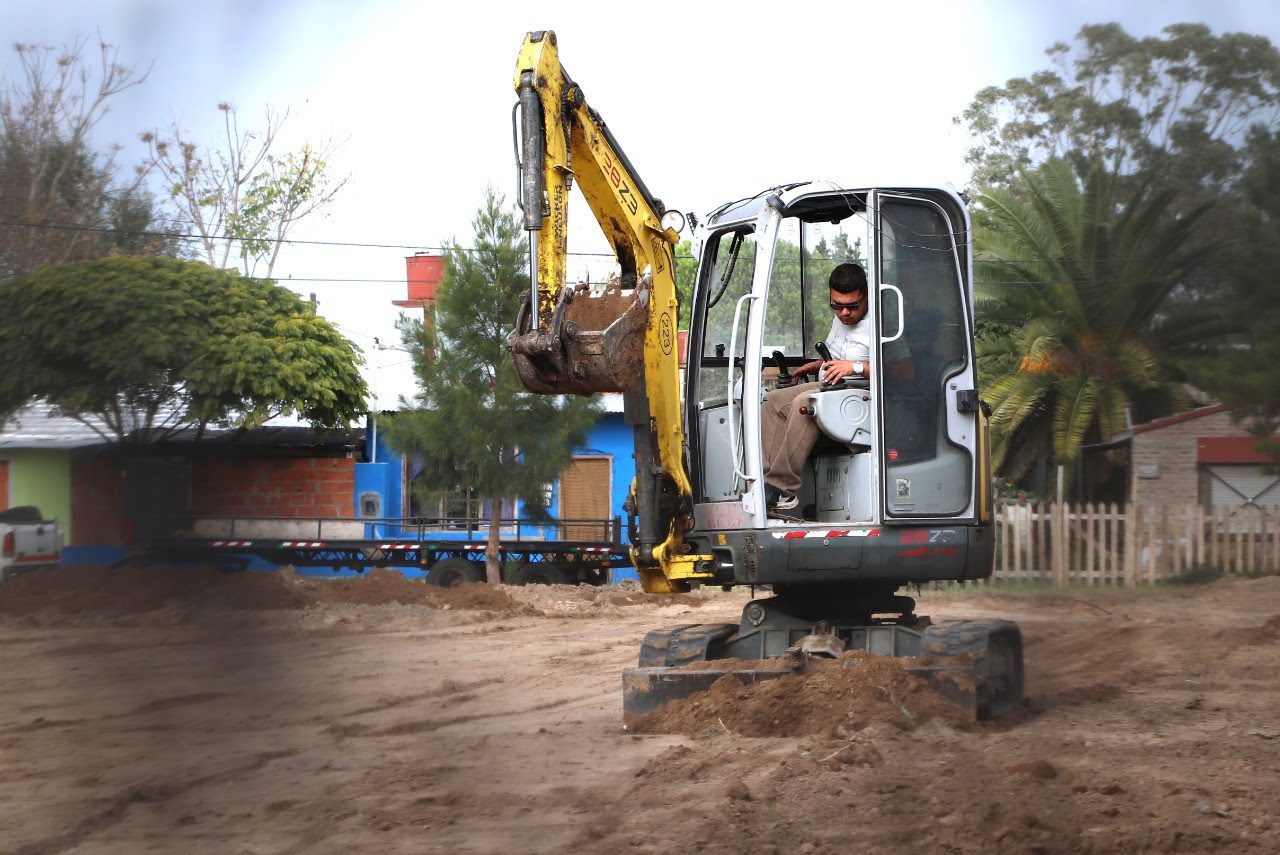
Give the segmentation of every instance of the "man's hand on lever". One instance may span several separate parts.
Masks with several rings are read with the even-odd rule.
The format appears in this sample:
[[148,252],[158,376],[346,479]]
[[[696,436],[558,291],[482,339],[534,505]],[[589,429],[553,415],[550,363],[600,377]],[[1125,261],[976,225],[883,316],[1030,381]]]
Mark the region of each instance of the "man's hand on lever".
[[867,377],[867,367],[865,362],[858,362],[855,366],[855,360],[834,360],[825,342],[819,342],[814,346],[822,358],[819,378],[820,382],[827,385],[834,385],[840,383],[845,377]]
[[821,360],[813,360],[797,367],[793,371],[793,376],[810,375],[816,374],[819,371],[822,364]]

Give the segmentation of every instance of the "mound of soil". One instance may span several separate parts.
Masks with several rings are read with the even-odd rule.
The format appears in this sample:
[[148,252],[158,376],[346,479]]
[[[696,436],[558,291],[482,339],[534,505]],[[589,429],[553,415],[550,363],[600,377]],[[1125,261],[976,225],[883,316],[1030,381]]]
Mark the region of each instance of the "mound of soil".
[[975,727],[966,712],[936,691],[923,678],[906,670],[902,661],[851,650],[830,661],[812,660],[799,672],[749,685],[731,674],[721,677],[706,691],[673,702],[627,723],[631,731],[642,733],[662,733],[704,736],[717,731],[756,737],[812,735],[841,738],[879,723],[907,731],[935,719],[960,730]]
[[538,615],[539,611],[513,599],[504,587],[485,584],[468,584],[450,588],[442,588],[417,580],[411,580],[396,570],[376,569],[361,576],[329,579],[297,576],[291,569],[287,568],[276,574],[296,591],[302,592],[311,603],[374,605],[395,604],[418,605],[435,608],[483,611],[507,615]]
[[117,567],[65,566],[12,578],[0,586],[0,615],[17,616],[44,613],[69,615],[90,614],[128,614],[150,612],[175,604],[217,608],[259,610],[300,609],[319,604],[345,604],[368,605],[401,604],[434,608],[487,611],[505,615],[538,614],[537,610],[513,600],[503,588],[479,584],[446,589],[411,580],[395,570],[379,569],[359,577],[327,579],[298,576],[290,567],[276,572],[226,572],[211,568],[140,566],[123,565]]
[[704,589],[690,593],[652,594],[645,593],[637,582],[628,580],[616,585],[603,586],[545,585],[537,584],[508,588],[508,592],[514,600],[529,605],[544,616],[595,619],[603,616],[623,614],[639,610],[651,611],[669,606],[696,608],[714,602],[719,590],[709,591]]
[[136,613],[152,611],[171,603],[197,602],[224,607],[252,609],[296,609],[306,606],[306,597],[272,573],[228,573],[209,568],[162,569],[133,566],[106,567],[73,565],[58,567],[9,579],[0,588],[0,615],[24,615],[47,611],[64,614],[99,613]]

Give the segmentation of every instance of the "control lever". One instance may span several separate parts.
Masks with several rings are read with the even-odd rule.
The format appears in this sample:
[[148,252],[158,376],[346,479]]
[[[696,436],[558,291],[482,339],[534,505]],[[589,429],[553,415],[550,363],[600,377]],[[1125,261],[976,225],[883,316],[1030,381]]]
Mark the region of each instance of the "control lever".
[[[848,375],[833,383],[821,378],[821,369],[819,369],[820,388],[828,390],[842,388],[869,388],[869,380],[864,376],[856,376]],[[818,342],[814,346],[824,363],[833,361],[830,351],[825,342]]]
[[[820,341],[815,344],[816,350],[824,364],[832,361],[832,355],[825,341]],[[818,368],[818,378],[821,386],[828,387],[835,385],[826,382],[823,378],[822,368]]]
[[790,373],[785,363],[785,356],[782,351],[776,350],[772,352],[772,357],[778,369],[777,388],[786,388],[794,385],[794,378]]

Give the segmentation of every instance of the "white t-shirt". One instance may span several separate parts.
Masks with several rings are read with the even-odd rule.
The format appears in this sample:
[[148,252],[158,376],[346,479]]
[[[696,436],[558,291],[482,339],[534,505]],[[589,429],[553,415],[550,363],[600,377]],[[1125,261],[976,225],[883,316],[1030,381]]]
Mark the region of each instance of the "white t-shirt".
[[831,329],[825,340],[834,360],[844,360],[870,362],[871,347],[873,342],[873,335],[868,316],[864,316],[859,322],[853,325],[847,325],[840,321],[839,317],[833,317]]

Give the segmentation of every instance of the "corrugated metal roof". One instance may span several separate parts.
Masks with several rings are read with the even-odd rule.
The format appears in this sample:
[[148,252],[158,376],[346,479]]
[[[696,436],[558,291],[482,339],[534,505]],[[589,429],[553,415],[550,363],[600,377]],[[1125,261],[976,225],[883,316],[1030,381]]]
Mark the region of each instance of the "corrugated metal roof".
[[1217,404],[1195,409],[1133,426],[1131,432],[1136,434],[1160,429],[1203,417],[1220,413],[1228,410],[1228,406]]
[[262,448],[288,448],[302,450],[332,450],[357,451],[364,445],[364,428],[354,428],[331,430],[316,430],[306,426],[276,426],[268,424],[257,428],[242,431],[238,429],[206,430],[197,441],[197,431],[192,428],[179,431],[157,443],[157,448],[189,447],[197,445],[204,448],[225,450],[227,446]]
[[[68,417],[53,414],[51,405],[43,401],[33,403],[19,411],[0,428],[0,451],[7,449],[69,450],[114,444],[114,436],[98,419],[90,417],[86,420],[97,423],[109,439],[105,438],[82,421]],[[220,430],[206,429],[199,440],[200,445],[350,449],[358,449],[363,441],[364,429],[356,428],[328,431],[316,431],[305,425],[279,424],[274,421],[253,430],[226,429]],[[160,442],[159,446],[190,446],[196,442],[196,428],[179,429]]]
[[[69,417],[51,414],[52,407],[45,401],[31,403],[16,413],[0,427],[0,449],[72,449],[107,444],[107,440],[84,422]],[[101,422],[91,417],[89,421],[97,422],[105,434],[110,435]]]

